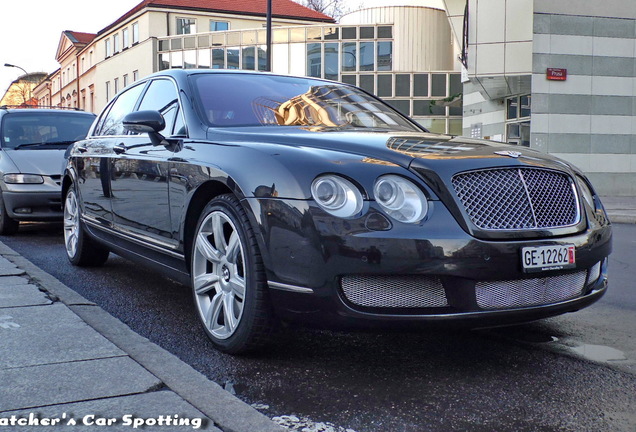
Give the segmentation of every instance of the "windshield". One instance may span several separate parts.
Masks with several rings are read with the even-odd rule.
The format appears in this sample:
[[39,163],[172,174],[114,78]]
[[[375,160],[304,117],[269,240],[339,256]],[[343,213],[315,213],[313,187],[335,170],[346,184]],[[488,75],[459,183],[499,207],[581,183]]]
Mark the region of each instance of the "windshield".
[[192,75],[196,97],[208,124],[215,127],[240,126],[305,126],[329,128],[368,128],[407,131],[422,131],[387,105],[354,87],[319,80],[271,75],[241,74],[216,74],[196,74]]
[[67,145],[85,137],[94,119],[94,116],[80,113],[66,112],[29,112],[25,110],[18,113],[11,113],[4,116],[1,128],[2,148],[14,149],[36,145]]

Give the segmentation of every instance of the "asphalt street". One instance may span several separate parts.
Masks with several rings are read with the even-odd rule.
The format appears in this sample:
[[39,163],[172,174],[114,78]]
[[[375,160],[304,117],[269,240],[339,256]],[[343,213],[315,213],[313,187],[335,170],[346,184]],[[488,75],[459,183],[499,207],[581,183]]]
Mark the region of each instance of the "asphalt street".
[[413,333],[340,333],[300,328],[286,329],[278,343],[261,353],[245,357],[235,357],[219,353],[211,346],[196,320],[189,289],[113,255],[103,268],[79,269],[68,265],[64,252],[60,224],[32,224],[22,228],[16,236],[2,238],[6,244],[49,273],[129,326],[136,332],[171,352],[248,403],[255,405],[270,417],[289,415],[335,424],[333,430],[362,432],[489,431],[505,432],[570,431],[636,431],[636,298],[634,294],[636,225],[615,224],[614,252],[610,261],[610,288],[607,295],[592,307],[572,314],[518,327],[477,331],[432,331]]

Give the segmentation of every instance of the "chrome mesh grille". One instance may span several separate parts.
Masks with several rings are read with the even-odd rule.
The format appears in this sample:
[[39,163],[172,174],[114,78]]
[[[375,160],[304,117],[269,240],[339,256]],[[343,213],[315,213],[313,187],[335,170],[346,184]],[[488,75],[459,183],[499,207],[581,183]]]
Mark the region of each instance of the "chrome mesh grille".
[[529,168],[511,168],[477,171],[458,174],[453,177],[452,184],[473,223],[479,228],[487,230],[510,230],[556,228],[573,225],[579,221],[578,203],[572,180],[567,174],[549,170]]
[[501,309],[545,305],[561,302],[581,295],[587,278],[587,271],[580,271],[576,273],[540,278],[486,282],[478,282],[475,287],[478,306],[483,309]]
[[343,277],[341,281],[342,290],[347,300],[356,305],[360,306],[378,308],[421,308],[442,307],[449,306],[442,283],[438,278],[422,276],[404,276],[358,275]]

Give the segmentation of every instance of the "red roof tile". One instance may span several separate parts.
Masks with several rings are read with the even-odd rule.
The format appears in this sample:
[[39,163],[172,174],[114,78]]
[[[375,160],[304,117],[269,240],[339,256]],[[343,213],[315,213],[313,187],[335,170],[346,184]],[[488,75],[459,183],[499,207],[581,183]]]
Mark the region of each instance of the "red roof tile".
[[[146,7],[169,8],[210,12],[216,12],[257,16],[265,16],[267,11],[267,0],[144,0],[136,6],[110,25],[99,31],[98,34],[102,34]],[[298,19],[321,22],[336,22],[333,18],[299,4],[291,0],[272,0],[272,16],[275,18],[287,18]]]
[[66,31],[67,34],[71,36],[76,40],[72,41],[75,43],[86,44],[90,43],[96,36],[96,34],[91,33],[87,33],[72,31]]

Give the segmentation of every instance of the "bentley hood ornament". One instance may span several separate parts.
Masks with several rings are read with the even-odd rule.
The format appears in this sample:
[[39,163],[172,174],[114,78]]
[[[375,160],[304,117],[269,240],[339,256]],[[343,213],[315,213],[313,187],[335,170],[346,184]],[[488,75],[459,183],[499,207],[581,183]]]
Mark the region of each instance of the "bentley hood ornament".
[[493,153],[500,155],[515,158],[517,158],[523,155],[522,154],[521,152],[513,151],[497,151]]

